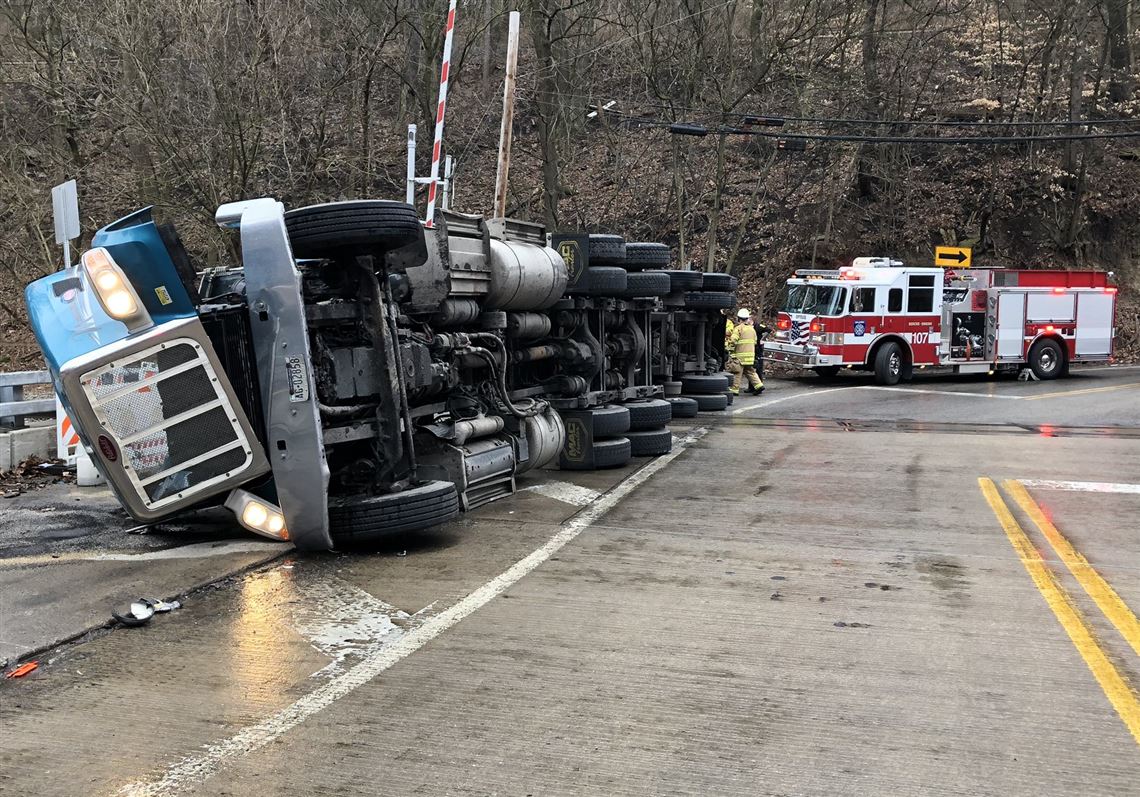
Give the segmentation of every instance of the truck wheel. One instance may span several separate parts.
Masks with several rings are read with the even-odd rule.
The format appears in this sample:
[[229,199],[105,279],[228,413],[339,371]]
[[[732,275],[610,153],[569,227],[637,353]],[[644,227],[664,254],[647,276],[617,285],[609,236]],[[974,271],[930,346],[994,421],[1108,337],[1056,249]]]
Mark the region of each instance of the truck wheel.
[[712,375],[688,375],[682,377],[682,393],[686,395],[693,394],[715,394],[722,393],[730,388],[732,378],[719,374]]
[[668,401],[657,399],[648,399],[627,402],[623,406],[629,411],[630,417],[629,430],[636,431],[660,428],[669,422],[673,416],[673,407]]
[[657,297],[663,296],[669,293],[671,289],[671,281],[668,273],[661,271],[645,271],[641,272],[627,273],[627,287],[622,295],[629,298]]
[[669,265],[671,257],[670,249],[666,244],[651,242],[640,242],[636,243],[627,243],[625,249],[625,268],[630,271],[640,271],[646,269],[658,269],[665,268]]
[[672,291],[691,291],[699,290],[703,283],[703,274],[700,272],[685,270],[671,270],[666,272],[670,277]]
[[414,206],[399,202],[382,200],[365,200],[328,203],[299,208],[285,213],[285,223],[294,255],[301,258],[330,256],[353,250],[392,250],[417,244],[424,249],[423,254],[426,260],[423,229]]
[[841,370],[839,366],[822,366],[813,368],[814,372],[821,377],[828,378],[833,378],[837,376]]
[[576,283],[568,288],[566,293],[570,295],[615,296],[621,296],[627,287],[627,273],[623,268],[605,266],[603,267],[591,267],[581,273]]
[[888,341],[880,347],[875,356],[874,371],[876,382],[881,385],[893,386],[897,384],[903,376],[905,368],[905,356],[899,344],[892,341]]
[[684,296],[684,303],[686,308],[700,310],[708,310],[729,309],[736,303],[732,294],[725,292],[686,292]]
[[457,517],[460,511],[458,494],[453,483],[445,481],[431,481],[401,492],[378,496],[359,496],[331,497],[329,501],[330,534],[336,548],[372,544],[399,533],[425,529],[445,523]]
[[715,394],[697,394],[684,396],[697,402],[699,412],[711,411],[722,411],[727,409],[728,403],[727,395],[723,393]]
[[630,440],[626,437],[614,437],[604,440],[595,440],[592,447],[592,464],[568,462],[564,456],[560,463],[560,468],[564,470],[592,470],[600,468],[619,467],[628,463],[632,455]]
[[687,418],[692,418],[697,416],[699,409],[697,401],[693,398],[681,396],[676,396],[665,399],[672,405],[672,416],[674,419]]
[[1029,351],[1028,364],[1036,378],[1043,381],[1057,378],[1065,372],[1067,364],[1064,352],[1061,346],[1055,339],[1045,338],[1036,342]]
[[672,432],[667,428],[662,427],[657,429],[636,431],[630,432],[626,436],[630,442],[632,456],[636,457],[664,455],[670,452],[672,445]]
[[720,273],[707,273],[703,275],[702,288],[706,292],[710,291],[729,292],[736,290],[739,282],[737,278],[731,275]]
[[623,434],[631,428],[631,413],[627,407],[616,405],[607,405],[587,410],[592,417],[593,431],[595,438],[604,438]]
[[627,253],[627,245],[623,237],[617,235],[593,234],[589,236],[589,266],[621,266],[625,264]]

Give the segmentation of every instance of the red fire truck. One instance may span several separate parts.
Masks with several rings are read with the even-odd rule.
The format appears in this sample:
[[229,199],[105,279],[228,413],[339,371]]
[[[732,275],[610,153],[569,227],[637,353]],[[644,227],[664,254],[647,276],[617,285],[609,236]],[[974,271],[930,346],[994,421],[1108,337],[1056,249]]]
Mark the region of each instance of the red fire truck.
[[910,378],[915,367],[946,367],[962,373],[981,373],[1028,367],[1038,379],[1052,379],[1067,373],[1070,364],[1112,359],[1117,288],[1107,284],[1111,272],[1002,269],[950,269],[906,266],[896,259],[863,257],[838,270],[798,270],[787,282],[773,339],[764,344],[764,360],[791,364],[829,377],[846,368],[874,371],[878,384],[891,385]]

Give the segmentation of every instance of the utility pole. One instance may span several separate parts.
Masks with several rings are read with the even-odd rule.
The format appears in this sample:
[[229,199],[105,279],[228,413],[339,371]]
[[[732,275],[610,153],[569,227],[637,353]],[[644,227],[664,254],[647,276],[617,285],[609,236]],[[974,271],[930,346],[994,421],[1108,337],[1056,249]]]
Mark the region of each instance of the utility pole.
[[519,11],[511,11],[509,18],[509,25],[507,59],[504,86],[504,93],[494,201],[494,218],[505,218],[508,186],[515,89],[516,85],[520,15]]

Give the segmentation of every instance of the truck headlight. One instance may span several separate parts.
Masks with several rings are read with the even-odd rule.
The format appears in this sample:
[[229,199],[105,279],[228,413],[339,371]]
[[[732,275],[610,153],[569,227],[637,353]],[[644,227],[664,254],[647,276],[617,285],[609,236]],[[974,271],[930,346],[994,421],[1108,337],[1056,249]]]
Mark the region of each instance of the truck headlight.
[[101,305],[109,316],[124,323],[132,330],[148,326],[152,323],[148,313],[142,306],[133,288],[117,264],[106,249],[100,247],[85,252],[82,257],[83,267]]
[[245,490],[235,489],[230,494],[224,505],[233,512],[242,526],[253,533],[279,540],[288,540],[289,536],[283,515],[279,508]]

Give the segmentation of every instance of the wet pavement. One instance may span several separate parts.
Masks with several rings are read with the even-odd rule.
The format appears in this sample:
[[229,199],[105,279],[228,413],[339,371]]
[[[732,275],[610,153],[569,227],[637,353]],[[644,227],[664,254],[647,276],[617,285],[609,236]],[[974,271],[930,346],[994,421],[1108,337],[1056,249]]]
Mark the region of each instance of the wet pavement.
[[[675,423],[675,456],[594,474],[543,472],[525,490],[432,533],[409,536],[371,554],[286,555],[232,576],[239,555],[127,562],[136,574],[214,569],[221,580],[190,593],[183,608],[138,629],[120,629],[40,655],[41,669],[19,681],[0,682],[0,791],[15,794],[903,794],[1120,794],[1132,791],[1140,770],[1140,631],[1132,607],[1140,607],[1140,542],[1132,519],[1140,508],[1140,370],[1113,370],[1048,384],[934,379],[886,392],[861,379],[773,380],[763,397],[738,400],[731,414]],[[72,599],[105,609],[95,597],[121,580],[95,568],[124,565],[84,560],[0,567],[0,578],[23,572],[22,589],[56,600],[49,573],[82,566],[70,585]],[[170,550],[177,532],[139,541],[111,527],[97,536],[100,550]],[[86,555],[91,549],[69,541],[70,548],[12,549],[19,556]],[[220,528],[207,546],[246,540]]]

